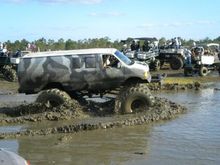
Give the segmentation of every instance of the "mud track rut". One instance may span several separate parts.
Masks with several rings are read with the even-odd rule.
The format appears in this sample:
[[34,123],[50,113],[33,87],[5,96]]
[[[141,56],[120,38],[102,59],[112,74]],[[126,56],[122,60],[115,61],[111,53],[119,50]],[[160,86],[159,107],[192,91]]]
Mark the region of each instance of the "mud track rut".
[[[6,109],[1,110],[1,115],[3,115],[0,120],[0,125],[16,124],[33,122],[37,123],[46,120],[53,121],[64,120],[68,120],[72,123],[67,125],[62,125],[55,127],[49,127],[41,129],[32,129],[28,128],[22,131],[9,133],[1,133],[0,138],[17,138],[21,136],[27,136],[44,135],[64,133],[74,133],[82,131],[86,131],[98,129],[104,129],[120,127],[145,124],[160,120],[166,120],[171,119],[175,117],[179,114],[186,112],[186,108],[168,100],[160,98],[156,98],[156,102],[155,105],[145,112],[141,113],[126,115],[117,115],[113,114],[114,103],[111,101],[106,102],[100,105],[95,102],[93,106],[91,102],[88,107],[88,105],[82,106],[75,102],[68,105],[64,105],[60,107],[55,108],[51,108],[45,105],[39,104],[33,103],[35,104],[22,105],[10,110]],[[81,119],[76,121],[73,119]],[[89,109],[89,107],[90,111],[84,111]]]

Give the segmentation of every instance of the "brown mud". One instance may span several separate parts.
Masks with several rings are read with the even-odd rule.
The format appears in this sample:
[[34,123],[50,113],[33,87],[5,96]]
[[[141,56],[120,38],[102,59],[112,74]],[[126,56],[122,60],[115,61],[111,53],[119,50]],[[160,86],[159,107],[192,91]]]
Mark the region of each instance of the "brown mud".
[[[137,125],[145,124],[146,123],[150,123],[154,121],[171,119],[175,117],[179,114],[186,112],[186,108],[168,100],[160,98],[156,98],[156,102],[154,106],[149,108],[147,111],[135,114],[123,115],[115,115],[113,112],[113,102],[111,101],[104,103],[101,108],[94,108],[97,106],[90,107],[90,112],[84,111],[87,107],[80,108],[79,105],[75,102],[71,104],[55,108],[51,108],[41,104],[34,104],[22,105],[14,109],[8,110],[2,110],[0,115],[6,115],[2,118],[0,120],[1,125],[16,123],[36,122],[40,122],[44,120],[54,121],[63,120],[69,120],[73,121],[72,124],[58,126],[56,127],[49,127],[41,129],[34,129],[28,128],[25,130],[16,132],[8,133],[1,133],[0,136],[1,139],[8,138],[16,138],[22,136],[46,135],[50,134],[67,133],[73,133],[81,131],[85,131],[99,129],[105,129],[119,127]],[[76,118],[81,120],[74,121]],[[107,112],[105,114],[102,112]]]

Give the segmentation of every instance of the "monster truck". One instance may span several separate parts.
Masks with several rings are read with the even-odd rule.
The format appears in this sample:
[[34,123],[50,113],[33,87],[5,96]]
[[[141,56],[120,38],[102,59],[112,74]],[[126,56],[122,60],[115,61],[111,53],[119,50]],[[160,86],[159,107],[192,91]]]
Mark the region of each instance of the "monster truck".
[[121,89],[115,99],[115,113],[134,113],[145,110],[154,103],[154,98],[146,85],[151,81],[151,76],[148,65],[141,64],[137,62],[134,62],[127,57],[122,53],[116,49],[112,48],[100,48],[98,49],[87,49],[63,51],[56,51],[32,53],[26,55],[20,58],[20,62],[18,66],[18,70],[19,92],[29,94],[40,93],[35,101],[43,103],[48,103],[52,106],[58,106],[73,98],[78,99],[86,95],[92,97],[94,94],[102,96],[112,90]]
[[[121,42],[125,44],[126,44],[127,48],[125,48],[125,46],[123,51],[126,56],[133,60],[140,61],[144,62],[148,64],[151,70],[153,70],[158,71],[160,68],[160,60],[158,59],[159,53],[158,45],[158,41],[156,38],[142,37],[140,38],[128,38],[131,40],[122,40]],[[131,42],[133,43],[128,43]],[[129,45],[130,47],[127,46]]]
[[10,81],[12,82],[17,80],[16,70],[17,66],[18,62],[19,64],[19,59],[15,58],[12,58],[7,56],[3,54],[1,54],[0,59],[0,71],[4,77],[6,79],[4,80]]

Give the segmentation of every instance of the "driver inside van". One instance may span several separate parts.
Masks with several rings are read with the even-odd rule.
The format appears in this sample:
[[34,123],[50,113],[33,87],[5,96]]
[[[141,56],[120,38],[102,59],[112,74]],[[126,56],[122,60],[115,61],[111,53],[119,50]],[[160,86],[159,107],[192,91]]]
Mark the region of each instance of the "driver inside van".
[[120,68],[120,64],[119,66],[120,63],[118,59],[111,55],[104,55],[103,58],[103,67],[106,68],[107,67]]
[[103,67],[105,68],[109,66],[110,66],[110,55],[104,55],[103,58]]

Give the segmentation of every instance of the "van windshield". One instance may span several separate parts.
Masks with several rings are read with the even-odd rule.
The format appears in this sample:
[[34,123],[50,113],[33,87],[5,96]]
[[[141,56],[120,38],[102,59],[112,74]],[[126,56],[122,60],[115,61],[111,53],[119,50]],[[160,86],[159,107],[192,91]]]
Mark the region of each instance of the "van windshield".
[[130,59],[121,52],[117,50],[115,53],[116,56],[122,61],[126,64],[128,65],[132,65],[133,63]]

